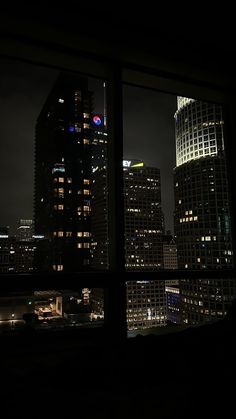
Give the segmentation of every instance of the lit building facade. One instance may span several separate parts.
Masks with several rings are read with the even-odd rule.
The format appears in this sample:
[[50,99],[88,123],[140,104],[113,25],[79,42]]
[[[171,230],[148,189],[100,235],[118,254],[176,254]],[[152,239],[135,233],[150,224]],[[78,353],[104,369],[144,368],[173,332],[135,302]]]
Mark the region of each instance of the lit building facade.
[[163,265],[164,269],[172,270],[173,269],[178,269],[177,249],[177,246],[175,241],[172,237],[170,240],[165,240],[165,236],[164,238],[163,249]]
[[[130,281],[126,283],[127,295],[127,325],[129,330],[140,329],[144,329],[166,325],[166,311],[165,288],[164,281],[156,281],[146,280],[144,281]],[[148,272],[147,277],[148,279]]]
[[91,165],[92,170],[91,177],[92,212],[91,213],[91,266],[98,270],[108,269],[109,264],[108,261],[108,218],[107,173],[107,139],[106,118],[100,114],[95,114],[92,119],[93,123],[92,128],[93,133]]
[[32,220],[21,220],[20,224],[24,228],[17,229],[17,235],[13,236],[9,235],[9,227],[0,228],[0,272],[5,273],[15,273],[32,272],[34,269],[34,256],[37,245],[37,241],[32,234]]
[[[163,215],[161,207],[160,169],[154,168],[146,167],[142,161],[132,160],[123,160],[124,184],[124,203],[125,219],[126,269],[138,269],[153,270],[163,268]],[[101,127],[99,131],[94,129],[94,135],[92,151],[92,184],[91,188],[92,198],[92,212],[91,216],[92,232],[92,265],[98,269],[106,269],[108,266],[108,256],[107,248],[108,244],[107,217],[108,212],[107,195],[107,172],[106,167],[107,155],[107,136],[105,128]]]
[[[223,269],[232,268],[232,248],[228,188],[224,151],[224,123],[221,106],[185,98],[178,98],[178,108],[175,115],[176,131],[176,167],[174,171],[175,205],[175,234],[177,239],[178,259],[178,268],[183,269]],[[196,323],[224,316],[235,295],[235,288],[234,281],[217,281],[212,279],[207,281],[181,280],[180,283],[183,323]]]
[[39,270],[54,271],[73,271],[82,269],[90,264],[91,220],[91,116],[93,105],[92,93],[88,90],[87,79],[69,75],[61,75],[49,95],[37,121],[35,141],[35,201],[34,205],[35,225],[35,235],[44,235],[44,240],[41,240],[37,254],[36,265]]
[[33,220],[29,219],[20,219],[18,222],[17,228],[17,232],[16,236],[19,241],[32,241],[33,231]]
[[165,290],[166,292],[166,296],[167,316],[167,322],[175,323],[176,324],[180,324],[181,322],[181,307],[180,290],[178,286],[176,285],[172,285],[174,286],[166,286]]
[[[107,179],[107,135],[106,116],[101,114],[94,114],[92,117],[92,125],[91,123],[92,133],[91,160],[91,194],[92,200],[91,223],[91,268],[97,270],[105,270],[109,268],[108,253],[108,212]],[[90,291],[90,301],[93,311],[94,318],[103,318],[104,314],[104,290],[101,288],[92,288]],[[105,89],[105,82],[103,86]]]
[[[132,160],[123,160],[124,178],[124,199],[125,221],[125,240],[126,262],[126,269],[134,271],[139,270],[152,271],[163,268],[163,215],[161,207],[161,195],[160,172],[159,168],[147,167],[142,161]],[[147,272],[147,281],[131,281],[127,283],[127,322],[129,330],[136,329],[142,329],[166,325],[166,319],[165,285],[163,281],[149,281]]]
[[[138,160],[123,160],[124,182],[124,192],[126,269],[152,271],[163,267],[163,217],[161,203],[160,169],[145,166],[143,162]],[[107,188],[106,155],[107,138],[105,129],[95,135],[96,143],[93,148],[92,169],[92,213],[91,217],[92,231],[92,266],[97,269],[104,269],[108,268],[107,245]],[[127,283],[127,317],[128,329],[148,328],[165,324],[166,318],[165,286],[164,281],[149,281],[147,273],[147,281],[131,281]],[[101,289],[92,290],[91,297],[92,302],[99,307],[99,311],[103,312],[103,294]]]
[[13,272],[15,271],[15,253],[12,242],[9,235],[9,227],[7,226],[5,227],[0,227],[0,273],[4,273]]
[[155,270],[163,267],[163,250],[162,246],[163,224],[163,215],[161,207],[161,198],[160,169],[146,166],[140,161],[132,161],[124,160],[123,164],[124,174],[124,199],[125,221],[125,240],[126,262],[126,268],[130,270],[142,269],[149,270]]

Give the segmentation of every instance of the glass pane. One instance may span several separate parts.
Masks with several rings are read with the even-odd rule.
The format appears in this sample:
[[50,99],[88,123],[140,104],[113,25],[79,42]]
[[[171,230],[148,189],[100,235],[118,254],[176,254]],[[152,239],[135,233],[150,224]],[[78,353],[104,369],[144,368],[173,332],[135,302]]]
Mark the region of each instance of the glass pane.
[[108,268],[107,251],[107,183],[106,160],[107,124],[105,100],[106,92],[106,83],[102,80],[76,74],[60,72],[56,70],[13,61],[1,60],[1,148],[0,159],[2,202],[0,213],[0,272],[65,272],[104,269]]
[[8,333],[23,331],[28,329],[37,331],[48,330],[52,331],[56,330],[75,329],[100,327],[103,326],[104,314],[100,301],[103,300],[103,290],[96,288],[91,291],[87,287],[79,290],[46,290],[24,293],[8,293],[0,297],[0,333]]
[[[196,324],[210,322],[215,320],[224,318],[229,311],[233,300],[235,299],[236,293],[235,279],[203,279],[195,280],[191,279],[187,280],[180,280],[181,301],[180,322],[187,324]],[[173,309],[169,308],[169,315],[172,315]],[[173,303],[173,292],[171,289],[172,295],[172,301]],[[171,296],[170,291],[168,296]],[[169,307],[171,307],[171,303]]]
[[[124,85],[124,159],[123,163],[124,175],[125,225],[126,255],[126,270],[142,270],[153,271],[164,268],[163,245],[175,245],[174,234],[174,221],[173,217],[174,207],[173,172],[175,161],[175,136],[174,115],[176,108],[176,98],[173,96]],[[176,252],[173,252],[173,258],[165,256],[165,268],[177,268]],[[168,247],[165,248],[167,254]]]
[[145,89],[123,85],[124,109],[124,159],[123,163],[124,179],[124,195],[126,271],[146,271],[145,281],[131,281],[127,283],[127,321],[130,332],[164,326],[163,332],[171,323],[181,327],[187,324],[196,324],[224,317],[236,294],[234,280],[201,280],[174,280],[163,281],[159,272],[159,282],[148,278],[148,273],[163,270],[200,270],[229,269],[233,267],[233,257],[229,198],[224,139],[224,119],[222,106],[216,104]]

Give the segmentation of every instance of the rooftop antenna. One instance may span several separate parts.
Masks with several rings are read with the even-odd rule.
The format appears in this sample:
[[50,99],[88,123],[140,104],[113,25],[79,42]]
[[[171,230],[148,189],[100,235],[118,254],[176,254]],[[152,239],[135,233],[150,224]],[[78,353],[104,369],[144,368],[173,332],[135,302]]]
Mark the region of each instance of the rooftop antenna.
[[104,104],[103,102],[104,108],[103,112],[104,114],[104,127],[108,126],[107,125],[107,121],[106,108],[106,82],[103,82],[103,98]]

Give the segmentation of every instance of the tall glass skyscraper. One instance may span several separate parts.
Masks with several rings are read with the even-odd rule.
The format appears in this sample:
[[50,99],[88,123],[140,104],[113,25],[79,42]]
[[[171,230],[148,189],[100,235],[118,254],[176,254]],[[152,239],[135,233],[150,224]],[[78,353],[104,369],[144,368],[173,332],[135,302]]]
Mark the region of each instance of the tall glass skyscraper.
[[[157,281],[149,280],[148,272],[163,268],[163,241],[164,226],[161,202],[160,169],[146,166],[142,160],[123,160],[124,186],[124,205],[126,269],[133,271],[147,270],[147,279],[143,281],[127,281],[127,317],[128,329],[141,329],[166,325],[166,314],[165,285],[164,280]],[[91,216],[92,226],[92,267],[99,269],[104,269],[108,267],[107,246],[107,215],[106,162],[106,151],[107,143],[105,132],[96,135],[96,144],[93,149],[92,170],[92,212]],[[93,297],[100,307],[104,304],[98,291],[92,291]]]
[[161,205],[161,188],[160,169],[146,166],[142,161],[123,160],[124,178],[124,196],[125,230],[126,269],[133,271],[142,270],[147,271],[146,280],[142,281],[131,281],[127,282],[127,321],[129,329],[142,329],[166,325],[165,281],[153,281],[148,279],[148,272],[163,268],[163,245],[164,223]]
[[123,160],[124,180],[124,199],[125,221],[125,232],[126,268],[130,270],[140,269],[151,270],[159,269],[163,267],[163,224],[164,226],[161,204],[161,190],[160,169],[153,167],[148,167],[141,161]]
[[107,138],[106,119],[105,115],[97,114],[93,118],[98,118],[102,122],[98,125],[94,124],[92,125],[93,131],[93,138],[91,162],[91,171],[92,169],[91,180],[92,207],[91,216],[91,266],[97,270],[103,270],[108,269],[109,265],[108,256],[108,213],[107,172]]
[[[178,106],[175,114],[176,134],[176,167],[174,171],[175,211],[175,233],[177,241],[178,257],[178,268],[183,269],[223,269],[232,268],[232,248],[228,188],[224,149],[224,122],[221,106],[187,98],[178,97]],[[235,294],[235,286],[233,280],[180,280],[183,322],[188,323],[196,323],[224,316]]]
[[93,107],[93,99],[92,94],[88,89],[87,79],[75,76],[62,74],[58,79],[49,95],[37,121],[35,141],[35,190],[34,211],[35,233],[45,236],[37,252],[36,267],[41,270],[68,271],[79,270],[90,263],[91,209],[91,145],[92,141],[91,120],[91,114]]

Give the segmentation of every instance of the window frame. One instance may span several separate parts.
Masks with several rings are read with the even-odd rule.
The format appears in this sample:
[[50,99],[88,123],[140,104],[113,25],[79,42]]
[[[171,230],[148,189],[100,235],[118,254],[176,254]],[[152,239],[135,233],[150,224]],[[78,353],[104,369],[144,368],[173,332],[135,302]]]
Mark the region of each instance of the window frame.
[[[233,156],[233,139],[235,135],[234,116],[236,112],[234,100],[234,92],[228,91],[218,80],[209,81],[209,76],[205,77],[194,74],[189,78],[182,70],[172,71],[167,70],[170,63],[146,60],[144,68],[141,54],[137,53],[136,59],[128,55],[126,50],[117,53],[115,58],[112,51],[101,47],[96,50],[97,43],[93,44],[89,40],[85,42],[81,39],[71,36],[55,38],[55,35],[30,33],[29,28],[6,32],[0,46],[0,56],[7,59],[18,60],[61,70],[79,73],[88,76],[107,80],[107,116],[109,121],[108,130],[109,139],[108,152],[108,196],[109,218],[108,222],[109,236],[109,272],[87,273],[71,274],[65,274],[61,272],[50,274],[6,274],[1,274],[0,288],[2,292],[14,291],[48,289],[60,286],[65,288],[97,287],[103,287],[105,291],[105,325],[115,340],[122,340],[127,337],[126,314],[126,281],[141,280],[146,277],[146,272],[125,272],[124,233],[123,189],[123,116],[122,95],[123,83],[139,87],[185,96],[193,97],[222,104],[225,112],[226,130],[225,143],[232,221],[232,235],[234,254],[234,267],[235,261],[236,228],[233,216],[236,212],[236,203],[233,194],[233,182],[236,172]],[[150,280],[189,278],[235,278],[235,268],[227,270],[213,271],[158,271],[148,273]]]

